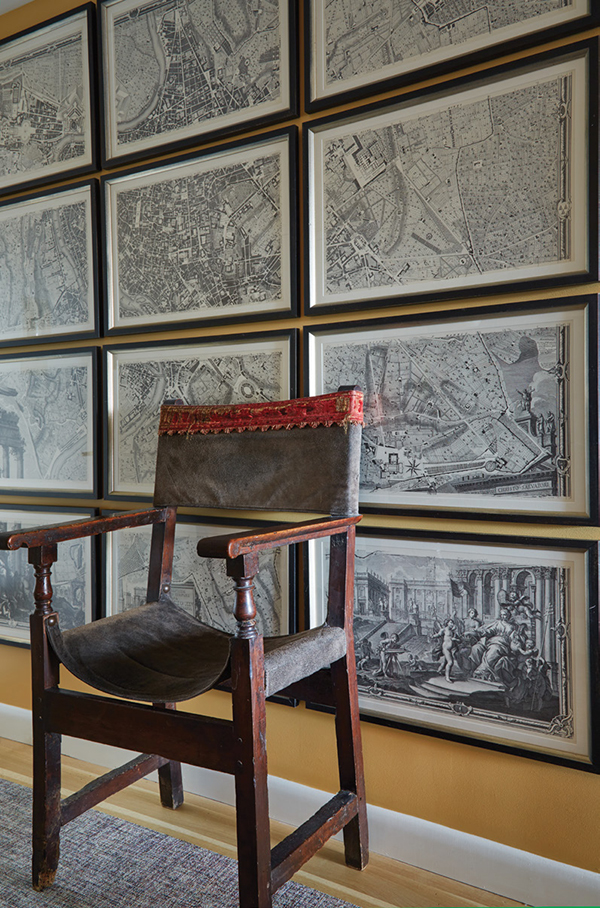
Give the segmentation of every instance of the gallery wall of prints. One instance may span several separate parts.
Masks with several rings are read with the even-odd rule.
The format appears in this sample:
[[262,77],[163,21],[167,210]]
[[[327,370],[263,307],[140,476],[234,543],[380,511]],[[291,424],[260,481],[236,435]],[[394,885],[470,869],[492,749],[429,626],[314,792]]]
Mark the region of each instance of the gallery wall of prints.
[[[207,403],[277,400],[359,384],[365,395],[360,527],[357,545],[355,628],[361,708],[364,720],[485,745],[589,769],[598,769],[597,677],[598,367],[598,15],[586,1],[496,2],[493,17],[478,9],[456,19],[441,6],[379,0],[315,0],[300,7],[285,0],[215,6],[207,0],[99,0],[98,4],[64,4],[64,12],[0,42],[0,496],[3,529],[143,506],[151,501],[159,406],[165,400]],[[58,611],[68,627],[137,604],[148,553],[146,534],[132,530],[95,551],[89,542],[71,547],[56,581]],[[261,625],[271,634],[325,620],[327,551],[316,546],[292,559],[279,552],[264,568]],[[253,517],[205,511],[185,514],[176,585],[188,610],[223,627],[227,579],[194,564],[192,535]],[[26,646],[31,590],[27,563],[4,553],[0,559],[0,637]]]

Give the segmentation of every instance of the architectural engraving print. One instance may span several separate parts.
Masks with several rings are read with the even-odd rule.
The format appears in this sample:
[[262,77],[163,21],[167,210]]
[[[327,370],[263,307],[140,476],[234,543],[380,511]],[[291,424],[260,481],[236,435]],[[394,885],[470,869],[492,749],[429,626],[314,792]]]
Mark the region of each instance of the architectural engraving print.
[[[587,639],[586,570],[584,553],[533,548],[464,544],[457,541],[396,539],[379,535],[357,537],[354,631],[361,710],[368,714],[484,738],[516,746],[532,747],[578,759],[589,759],[589,657]],[[325,546],[321,546],[317,560],[326,566]],[[321,602],[325,602],[325,589],[319,589]]]
[[587,272],[587,116],[586,53],[496,80],[338,124],[324,124],[309,131],[309,242],[310,262],[309,302],[312,307],[400,297],[410,294],[494,286],[511,281],[580,274]]
[[0,360],[0,490],[5,491],[67,492],[92,493],[94,489],[94,390],[93,358],[91,353],[63,351],[32,357],[5,357]]
[[105,107],[108,157],[141,152],[156,145],[180,140],[286,110],[289,106],[289,56],[287,50],[287,2],[268,0],[255,5],[211,0],[105,0],[101,7],[104,47]]

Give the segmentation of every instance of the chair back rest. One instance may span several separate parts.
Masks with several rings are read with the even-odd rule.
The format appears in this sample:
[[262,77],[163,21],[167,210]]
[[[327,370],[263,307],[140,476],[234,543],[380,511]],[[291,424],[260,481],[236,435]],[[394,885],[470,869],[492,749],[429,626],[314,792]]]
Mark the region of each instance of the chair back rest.
[[335,393],[287,401],[223,406],[199,406],[167,403],[161,409],[154,501],[156,506],[174,505],[205,508],[256,509],[313,511],[341,516],[358,514],[358,501],[363,404],[362,393],[356,389],[343,389]]

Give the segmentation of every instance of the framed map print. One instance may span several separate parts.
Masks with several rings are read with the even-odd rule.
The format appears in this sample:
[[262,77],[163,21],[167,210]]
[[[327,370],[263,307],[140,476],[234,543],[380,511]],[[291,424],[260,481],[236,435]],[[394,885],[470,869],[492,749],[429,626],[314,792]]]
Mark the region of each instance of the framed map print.
[[95,460],[97,424],[96,350],[82,348],[75,351],[64,349],[45,353],[0,356],[0,493],[48,495],[74,494],[93,498],[97,489]]
[[[94,551],[95,540],[91,537],[61,542],[59,559],[52,565],[51,581],[53,592],[52,606],[58,612],[61,631],[79,626],[92,620],[95,600],[95,585],[93,581]],[[28,551],[25,547],[16,550],[0,552],[0,643],[29,644],[29,616],[34,610],[35,605],[33,596],[35,583],[34,567],[28,563]],[[0,515],[0,532],[7,532],[62,523],[92,516],[92,510],[69,511],[65,509],[17,508],[3,506]]]
[[305,124],[307,309],[312,313],[412,301],[426,294],[428,299],[496,291],[500,288],[520,289],[597,280],[598,267],[597,190],[597,40],[529,58],[527,66],[510,64],[409,96],[395,103]]
[[162,151],[280,120],[295,114],[297,102],[296,71],[296,6],[288,0],[266,0],[260,4],[237,3],[221,4],[208,0],[100,0],[98,11],[101,23],[104,132],[104,157],[109,164],[149,155],[157,147]]
[[296,130],[287,130],[241,144],[237,144],[142,170],[103,178],[103,192],[107,261],[107,281],[106,329],[109,333],[177,327],[200,322],[289,316],[296,312],[296,225],[297,211],[295,185]]
[[311,0],[305,5],[307,59],[305,68],[307,109],[314,110],[442,74],[454,68],[470,66],[516,50],[593,27],[600,21],[594,0],[490,0],[480,3],[416,3],[411,0]]
[[307,329],[308,394],[328,393],[343,384],[357,383],[363,390],[365,418],[362,439],[360,506],[364,512],[409,513],[437,516],[444,512],[458,517],[598,524],[597,467],[598,421],[598,300],[596,296],[575,297],[467,310],[462,314],[446,313],[356,322],[349,327],[326,325]]
[[177,400],[187,404],[225,404],[285,400],[295,396],[295,331],[285,331],[229,336],[159,344],[117,345],[105,348],[106,403],[105,436],[107,445],[105,495],[120,497],[149,496],[153,493],[160,407],[163,402]]
[[[178,517],[175,538],[173,573],[170,595],[175,603],[201,621],[228,633],[235,633],[237,624],[233,615],[235,603],[234,582],[227,574],[224,560],[199,557],[195,548],[200,538],[245,530],[240,524],[209,523],[195,519]],[[106,553],[106,615],[116,614],[146,602],[146,595],[152,526],[116,530],[105,535]],[[254,595],[257,608],[257,628],[264,636],[277,636],[295,632],[295,611],[293,562],[294,546],[278,548],[261,553],[259,557],[259,572],[255,579]]]
[[[598,706],[591,694],[597,656],[597,541],[468,536],[413,531],[396,533],[369,528],[358,532],[356,550],[354,634],[361,716],[380,722],[564,762],[577,767],[598,770]],[[311,626],[318,626],[325,618],[328,546],[319,540],[309,543],[309,587],[317,604],[309,617]]]
[[95,46],[93,38],[93,5],[88,4],[72,12],[25,31],[0,43],[0,87],[2,91],[0,126],[0,194],[15,191],[25,187],[94,170],[96,162],[95,133],[95,88],[91,74],[95,67]]
[[97,215],[96,182],[85,182],[69,188],[42,195],[29,196],[0,204],[0,323],[2,327],[0,345],[26,344],[30,342],[92,337],[97,335],[98,285]]

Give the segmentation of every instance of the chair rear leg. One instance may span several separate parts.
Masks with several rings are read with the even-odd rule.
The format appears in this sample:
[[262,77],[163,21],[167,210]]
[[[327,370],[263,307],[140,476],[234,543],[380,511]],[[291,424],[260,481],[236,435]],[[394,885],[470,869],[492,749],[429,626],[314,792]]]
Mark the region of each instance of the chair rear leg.
[[364,869],[369,859],[368,831],[361,736],[360,729],[358,698],[356,691],[356,674],[354,654],[352,653],[332,664],[331,668],[336,706],[336,718],[335,722],[337,743],[340,789],[356,793],[358,797],[358,814],[344,827],[343,831],[346,863],[358,869]]
[[[182,805],[184,799],[181,764],[176,761],[171,761],[158,769],[159,786],[160,798],[162,806],[172,809],[176,809]],[[176,703],[154,703],[154,708],[176,709]]]
[[158,769],[160,798],[162,806],[172,809],[176,809],[181,806],[184,800],[183,791],[181,764],[175,761],[171,761]]

